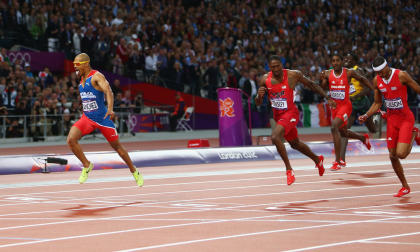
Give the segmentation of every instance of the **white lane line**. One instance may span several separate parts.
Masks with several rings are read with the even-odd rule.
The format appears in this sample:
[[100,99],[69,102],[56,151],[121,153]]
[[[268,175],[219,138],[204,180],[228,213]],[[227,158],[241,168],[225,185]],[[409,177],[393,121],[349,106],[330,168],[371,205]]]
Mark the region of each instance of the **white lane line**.
[[378,241],[362,241],[359,243],[365,243],[382,244],[386,244],[403,245],[413,245],[420,246],[420,243],[416,243],[402,242],[394,242]]
[[[207,209],[201,209],[197,210],[193,210],[183,211],[171,212],[157,213],[137,215],[125,216],[114,217],[102,218],[96,218],[70,221],[58,223],[49,223],[29,225],[22,226],[16,227],[10,227],[8,229],[22,228],[38,226],[46,226],[51,224],[55,224],[72,223],[77,222],[92,221],[104,219],[108,220],[117,218],[120,219],[124,217],[132,218],[133,217],[148,216],[165,215],[172,214],[185,213],[198,212],[207,211]],[[363,209],[365,208],[370,209],[373,207],[380,207],[396,205],[407,205],[407,203],[399,203],[397,204],[393,204],[378,206],[377,205],[373,206],[360,207],[344,209],[329,210],[319,211],[317,212],[324,212],[339,211],[359,209]],[[250,219],[266,218],[273,217],[280,217],[277,213],[276,215],[263,216],[261,217],[242,218],[239,220]],[[153,229],[164,228],[175,227],[179,225],[172,225],[170,226],[164,226],[152,227]],[[399,219],[408,218],[407,216],[402,216],[400,217],[395,217],[384,219],[385,220]],[[92,236],[101,235],[102,233],[98,234],[91,234],[82,237],[88,237]],[[210,222],[199,222],[192,225],[201,224],[206,224]],[[114,233],[127,232],[123,230],[121,231],[115,231],[110,233]],[[295,214],[284,214],[283,216],[297,215]],[[187,224],[182,224],[183,227],[192,223]],[[58,238],[56,239],[49,239],[52,241],[62,238]],[[378,220],[373,220],[370,222],[380,221]],[[141,230],[135,229],[134,231],[143,231]],[[7,230],[8,228],[1,228],[0,230],[4,229]],[[111,232],[107,232],[102,234],[107,234]],[[82,236],[78,236],[75,238],[79,238]],[[234,221],[234,219],[228,221]],[[319,201],[318,199],[314,201]],[[224,208],[220,210],[225,210]],[[312,201],[314,200],[309,200]],[[301,202],[303,201],[298,201]]]
[[[35,195],[56,194],[71,193],[82,192],[95,191],[114,190],[127,189],[131,189],[134,187],[130,186],[128,187],[109,187],[101,188],[83,189],[56,191],[41,192],[18,194],[0,195],[0,197],[26,196]],[[220,183],[233,182],[262,180],[275,179],[283,179],[284,177],[277,176],[273,177],[250,178],[242,179],[215,180],[205,181],[197,181],[186,183],[176,183],[166,184],[152,185],[148,185],[147,188],[153,187],[174,186],[197,184],[207,183]],[[361,174],[366,174],[382,172],[392,172],[392,175],[384,177],[367,178],[363,178],[363,180],[368,180],[386,178],[394,178],[395,176],[391,170],[387,169],[383,170],[361,171],[356,173]],[[304,182],[298,183],[301,184],[324,183],[335,182],[340,182],[343,180],[339,179],[339,180],[326,180]],[[299,178],[304,177],[318,177],[318,174],[311,174],[307,175],[299,175],[298,179]],[[343,173],[335,173],[328,173],[324,175],[335,176],[342,175]],[[412,170],[420,170],[420,168],[406,168],[405,171],[407,173]],[[124,195],[124,197],[134,196],[138,196],[137,192],[136,194]],[[414,176],[420,176],[420,175],[412,175],[406,174],[407,177]],[[142,196],[147,196],[151,194],[142,194]],[[119,196],[105,196],[108,197],[121,197]],[[83,198],[84,201],[89,198]],[[172,193],[172,191],[167,193]],[[281,186],[284,184],[280,184]]]
[[400,237],[418,235],[420,234],[420,232],[412,232],[410,233],[405,233],[392,235],[382,236],[375,237],[362,239],[354,240],[343,242],[332,243],[321,245],[309,247],[301,248],[299,249],[287,250],[287,252],[297,252],[310,250],[319,249],[330,247],[346,245],[350,244],[363,242],[372,241],[383,239],[393,238]]
[[[138,206],[141,207],[146,206],[167,204],[174,203],[179,203],[195,201],[215,200],[222,199],[244,198],[247,197],[256,197],[278,195],[301,193],[307,193],[328,191],[349,190],[353,190],[355,187],[348,187],[344,188],[334,188],[311,190],[298,191],[282,192],[275,193],[255,194],[244,195],[228,196],[216,197],[181,200],[175,200],[163,202],[157,202],[140,204],[126,205],[122,204],[110,205],[109,207]],[[389,194],[372,194],[374,195],[351,196],[345,197],[329,198],[313,200],[314,199],[301,201],[267,203],[255,205],[247,205],[244,207],[259,207],[263,206],[277,204],[275,205],[295,203],[312,202],[323,200],[333,200],[348,199],[357,198],[374,197],[383,196]],[[48,211],[27,212],[19,213],[1,214],[0,217],[12,216],[32,214],[39,214],[59,212],[66,212],[72,210],[52,210]],[[380,185],[360,186],[359,188],[363,187],[364,188],[378,187],[389,186],[393,186],[396,184],[383,184],[385,185]],[[86,208],[86,210],[100,209],[104,207],[94,207],[92,208]],[[411,185],[420,184],[420,182],[410,183]],[[411,192],[411,194],[420,193],[418,192]],[[233,207],[225,207],[226,210]],[[118,196],[121,197],[128,197],[126,196]]]
[[[166,186],[174,186],[189,185],[198,184],[221,183],[235,182],[248,181],[267,180],[274,179],[278,179],[282,177],[278,176],[274,176],[272,177],[260,177],[240,179],[215,180],[201,181],[193,181],[185,183],[184,182],[180,183],[157,184],[153,185],[145,185],[149,188],[158,187],[160,188]],[[111,187],[93,188],[81,189],[69,190],[53,191],[39,192],[29,193],[31,192],[19,194],[0,195],[1,197],[12,196],[22,196],[35,195],[58,194],[68,193],[87,192],[99,191],[112,190],[116,190],[116,191],[124,189],[131,189],[136,188],[133,186],[126,186],[122,187]],[[304,176],[316,176],[314,175],[301,175]]]
[[[167,225],[151,227],[143,228],[130,229],[114,231],[88,234],[84,235],[70,236],[55,238],[47,239],[40,241],[35,241],[16,243],[12,244],[0,245],[0,248],[12,247],[19,246],[36,244],[41,243],[58,241],[74,239],[92,237],[107,235],[118,234],[132,232],[136,232],[148,230],[152,230],[169,228],[189,226],[195,225],[210,224],[235,221],[266,218],[279,216],[277,215],[268,215],[266,216],[251,217],[243,218],[231,219],[226,221],[222,220],[211,221],[203,222],[197,222],[181,224]],[[385,220],[399,219],[404,217],[392,217],[383,219],[373,220],[353,221],[337,223],[321,225],[295,228],[273,230],[269,231],[249,233],[242,234],[230,236],[224,236],[205,239],[174,243],[157,245],[158,246],[151,246],[133,250],[126,250],[129,251],[144,250],[146,249],[157,248],[180,245],[205,241],[225,239],[248,236],[282,232],[290,231],[311,229],[352,224],[366,223],[374,221]]]
[[28,240],[41,241],[46,239],[31,238],[25,237],[0,237],[0,240]]
[[[170,214],[168,213],[163,213],[166,214]],[[294,193],[296,193],[295,191]],[[375,207],[376,207],[376,206],[375,205]]]
[[[212,208],[207,208],[201,209],[180,211],[168,212],[155,213],[147,214],[133,215],[113,217],[97,218],[93,218],[65,221],[44,223],[23,225],[19,226],[8,227],[0,228],[0,230],[8,230],[24,228],[29,228],[43,226],[55,225],[72,223],[93,221],[104,220],[108,220],[118,218],[126,218],[163,215],[174,214],[187,213],[208,211],[212,211],[216,210],[223,211],[244,207],[245,206],[234,206],[236,207]],[[283,202],[283,204],[297,203],[318,201],[329,200],[352,199],[356,197],[354,196],[347,197],[328,198],[322,199],[314,199],[302,201],[287,202]],[[357,196],[358,198],[365,197],[374,197],[388,195],[386,194],[378,194],[374,195],[369,195]],[[326,212],[339,211],[343,209],[334,209],[332,210],[327,210],[311,212],[311,213],[315,213],[319,212],[322,213]],[[304,213],[295,213],[285,214],[282,216],[287,216],[303,214],[309,214],[306,212]],[[344,209],[344,210],[355,209],[357,210],[365,208],[371,208],[372,206],[367,207],[360,207]],[[9,216],[18,215],[20,214],[7,214],[1,216]],[[90,209],[98,209],[96,208],[87,208],[83,210]],[[260,204],[256,206],[266,205],[268,204]],[[408,217],[402,216],[400,218],[406,218]],[[67,210],[57,210],[60,211],[69,211]],[[402,205],[400,204],[391,204],[394,205]],[[31,214],[29,213],[20,213],[23,214]],[[280,217],[277,213],[276,217]],[[414,193],[420,193],[420,192],[411,192]],[[406,205],[407,203],[403,204]]]
[[[276,167],[271,168],[246,169],[236,170],[231,170],[209,171],[188,172],[176,173],[156,174],[150,175],[144,174],[144,180],[164,179],[173,178],[183,178],[187,177],[189,178],[196,177],[219,176],[233,175],[244,174],[268,173],[273,172],[284,172],[284,168]],[[46,186],[61,185],[80,184],[75,180],[55,180],[57,181],[27,182],[23,183],[7,184],[0,184],[0,189],[11,188],[33,187]],[[133,181],[128,175],[124,177],[102,178],[93,178],[89,179],[89,183],[115,182],[128,181]],[[386,165],[391,165],[389,161],[375,161],[371,162],[360,162],[349,164],[349,167],[368,167]],[[306,165],[302,166],[296,166],[292,168],[295,170],[315,170],[314,165]],[[401,160],[401,164],[416,164],[420,163],[420,159],[414,159],[410,160]]]
[[[122,196],[125,200],[130,197],[137,197],[142,196],[144,197],[154,195],[179,194],[181,193],[196,192],[214,191],[221,190],[236,190],[241,189],[266,187],[277,186],[286,186],[283,184],[278,184],[274,184],[251,186],[214,188],[204,189],[189,190],[160,192],[144,194],[137,194],[139,193],[111,196],[104,196],[83,198],[73,199],[75,198],[50,201],[50,203],[57,204],[61,202],[70,202],[74,203],[81,202],[85,203],[88,200],[92,200],[111,199],[115,198],[120,199]],[[303,182],[298,184],[317,184],[337,182],[341,182],[342,178],[337,180],[326,180]],[[21,205],[33,204],[39,202],[24,202],[20,203],[12,203],[0,204],[0,207],[16,206]],[[316,190],[304,191],[282,192],[285,194],[305,192],[336,190],[335,188],[329,189],[324,189]],[[375,185],[359,186],[359,188],[364,188],[384,186],[390,186],[395,184],[386,184],[382,185]],[[379,179],[394,178],[394,176],[387,177],[369,178],[365,178],[362,180],[372,180]],[[153,204],[154,205],[162,203],[160,202],[153,202],[151,203],[142,204],[142,206]],[[345,188],[337,188],[337,190],[342,190],[351,189],[355,187],[347,187]],[[260,194],[255,196],[271,195],[280,194],[278,193],[271,194]],[[420,175],[406,175],[407,178],[420,176]],[[170,203],[175,201],[163,202],[166,203]],[[234,198],[239,196],[230,196]],[[149,200],[141,200],[144,201],[151,201]],[[412,185],[417,183],[413,182]],[[251,195],[244,195],[247,196],[253,196]],[[43,203],[49,203],[47,202],[40,202]],[[189,199],[188,201],[194,201]]]
[[[329,227],[334,226],[340,226],[344,225],[353,224],[368,223],[373,220],[365,220],[363,221],[351,221],[347,222],[337,223],[322,225],[310,226],[293,228],[283,229],[272,230],[259,232],[247,233],[233,235],[223,236],[201,239],[170,243],[142,247],[120,250],[117,252],[129,252],[146,250],[153,249],[165,248],[170,247],[190,244],[203,242],[219,240],[237,238],[244,237],[261,235],[277,233],[284,232],[292,231],[313,229]],[[394,218],[386,218],[382,220],[392,219]],[[399,217],[395,217],[396,219]]]

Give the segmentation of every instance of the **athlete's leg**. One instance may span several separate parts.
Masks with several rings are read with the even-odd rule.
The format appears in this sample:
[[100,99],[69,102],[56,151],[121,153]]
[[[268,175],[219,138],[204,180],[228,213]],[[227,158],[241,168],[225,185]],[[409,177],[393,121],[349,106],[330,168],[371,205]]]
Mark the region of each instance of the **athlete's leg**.
[[[407,183],[402,166],[400,162],[399,158],[396,153],[396,149],[394,148],[389,148],[389,155],[394,171],[397,175],[403,187],[407,189],[411,189],[410,188]],[[399,142],[397,145],[398,146]]]
[[396,151],[396,156],[400,159],[405,159],[411,152],[412,147],[414,140],[417,135],[417,132],[412,130],[413,126],[409,123],[403,122],[400,128],[399,133],[399,140],[397,144]]
[[286,170],[292,170],[285,146],[282,140],[283,140],[285,132],[285,127],[279,124],[277,124],[272,132],[272,134],[271,139],[283,161],[286,167]]
[[365,121],[365,125],[369,131],[371,134],[372,132],[372,134],[377,132],[376,126],[375,125],[373,121],[373,116],[370,117]]
[[315,162],[315,164],[318,164],[320,162],[319,158],[320,157],[313,153],[313,152],[309,147],[308,145],[303,142],[298,139],[300,138],[295,138],[294,140],[288,141],[292,148],[297,150],[301,152],[303,154],[307,156]]
[[71,128],[67,138],[67,143],[72,151],[75,155],[81,162],[83,165],[83,167],[89,167],[90,162],[86,157],[79,143],[78,142],[81,138],[82,137],[82,133],[79,128],[78,128],[74,126]]
[[135,166],[134,166],[130,157],[128,153],[125,149],[121,144],[118,138],[115,141],[109,142],[111,146],[119,155],[122,158],[129,168],[132,174],[133,173],[137,170],[136,169]]
[[[344,137],[342,137],[341,140],[341,149],[340,153],[341,161],[342,159],[345,163],[345,158],[348,142],[348,138]],[[356,115],[353,110],[353,112],[349,118],[348,119],[347,126],[346,124],[347,129],[350,129],[354,123],[356,116]]]
[[343,120],[337,117],[335,117],[332,122],[331,131],[331,132],[333,136],[334,147],[335,155],[336,162],[339,162],[341,157],[340,155],[341,149],[341,139],[340,128],[342,128],[344,122],[343,121]]
[[363,135],[347,129],[346,127],[339,128],[341,137],[345,138],[356,139],[357,139],[363,142],[366,140],[366,137]]

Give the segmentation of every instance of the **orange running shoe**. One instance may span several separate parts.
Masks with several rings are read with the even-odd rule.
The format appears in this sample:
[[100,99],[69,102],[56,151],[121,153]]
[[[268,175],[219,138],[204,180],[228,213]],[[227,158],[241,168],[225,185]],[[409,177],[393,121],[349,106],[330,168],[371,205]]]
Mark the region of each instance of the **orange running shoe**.
[[419,131],[420,131],[416,126],[415,128],[414,126],[413,131],[416,132],[415,140],[417,145],[420,145],[420,135]]
[[287,179],[287,185],[291,185],[295,180],[295,178],[293,170],[288,170],[286,171]]
[[317,167],[319,172],[319,176],[323,176],[323,175],[325,171],[325,169],[323,165],[324,158],[323,155],[320,155],[319,158],[319,162],[320,163],[316,164],[316,168]]
[[363,143],[366,147],[369,151],[371,148],[370,139],[369,141],[369,136],[368,134],[364,134],[365,140]]
[[409,193],[410,193],[410,189],[409,189],[402,187],[398,192],[398,193],[393,196],[396,197],[401,197]]
[[345,168],[346,166],[346,162],[342,160],[340,160],[339,164],[341,168]]
[[338,162],[334,161],[332,167],[331,165],[330,170],[335,171],[337,171],[341,169],[340,164]]

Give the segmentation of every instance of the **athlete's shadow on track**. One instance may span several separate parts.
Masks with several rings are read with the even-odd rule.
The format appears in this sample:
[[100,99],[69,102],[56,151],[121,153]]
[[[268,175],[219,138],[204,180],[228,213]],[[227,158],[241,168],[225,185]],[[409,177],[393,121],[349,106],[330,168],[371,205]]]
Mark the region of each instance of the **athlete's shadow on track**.
[[[339,179],[339,181],[333,182],[333,184],[340,185],[360,186],[375,185],[375,184],[365,182],[367,181],[356,179]],[[382,172],[376,173],[368,173],[370,174],[363,173],[347,172],[344,174],[354,175],[361,176],[359,177],[366,178],[375,178],[384,177],[386,173]]]
[[66,210],[71,212],[63,217],[69,217],[71,218],[85,216],[94,216],[103,215],[107,212],[116,209],[123,207],[139,204],[141,204],[144,202],[132,202],[128,203],[120,204],[108,207],[90,207],[92,206],[82,204],[76,207],[66,208],[62,210]]
[[411,197],[410,196],[406,196],[402,198],[398,201],[403,204],[401,205],[395,205],[395,207],[396,207],[403,210],[412,211],[420,211],[420,203],[418,202],[412,202],[410,201]]
[[313,205],[315,204],[328,202],[328,200],[318,200],[314,201],[298,203],[290,203],[286,205],[282,206],[272,207],[266,208],[267,211],[283,213],[287,214],[292,213],[307,213],[311,212],[318,211],[321,209],[319,208],[312,208],[307,206],[309,205]]

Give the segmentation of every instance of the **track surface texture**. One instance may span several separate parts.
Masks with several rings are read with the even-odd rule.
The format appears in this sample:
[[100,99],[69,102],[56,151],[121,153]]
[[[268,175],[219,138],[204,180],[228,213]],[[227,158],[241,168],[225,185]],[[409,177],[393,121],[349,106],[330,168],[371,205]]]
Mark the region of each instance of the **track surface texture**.
[[[291,160],[296,176],[296,183],[287,187],[283,161],[274,161],[208,164],[200,165],[153,167],[142,167],[146,185],[141,188],[136,187],[128,169],[104,170],[93,171],[84,185],[78,184],[79,172],[70,172],[43,174],[0,175],[0,250],[11,251],[242,251],[420,251],[420,154],[412,154],[402,163],[412,192],[403,198],[396,198],[392,196],[401,187],[386,155],[347,157],[348,167],[336,172],[328,171],[320,178],[312,160],[307,159]],[[325,159],[326,169],[331,165],[332,159]]]

